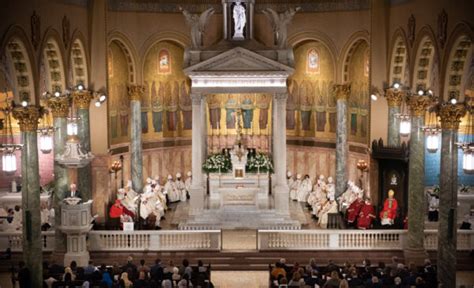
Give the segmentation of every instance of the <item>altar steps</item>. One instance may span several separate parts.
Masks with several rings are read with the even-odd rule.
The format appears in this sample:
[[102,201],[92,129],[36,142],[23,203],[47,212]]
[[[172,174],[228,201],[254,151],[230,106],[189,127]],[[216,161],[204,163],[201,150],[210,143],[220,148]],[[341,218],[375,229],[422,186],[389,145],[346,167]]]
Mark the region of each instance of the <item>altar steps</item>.
[[288,215],[284,215],[272,209],[268,210],[260,210],[250,209],[246,206],[234,206],[219,210],[204,210],[198,215],[189,217],[178,225],[178,229],[183,230],[202,230],[225,229],[268,229],[270,230],[277,229],[296,230],[301,229],[301,225],[299,221],[293,219]]

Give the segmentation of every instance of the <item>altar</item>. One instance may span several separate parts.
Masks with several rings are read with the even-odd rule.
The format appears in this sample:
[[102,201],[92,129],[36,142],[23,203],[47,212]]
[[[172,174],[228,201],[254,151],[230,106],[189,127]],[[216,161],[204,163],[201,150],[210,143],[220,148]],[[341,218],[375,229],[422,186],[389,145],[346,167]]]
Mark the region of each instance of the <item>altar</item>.
[[[222,174],[216,173],[211,173],[209,176],[209,206],[213,208],[222,207],[228,205],[236,205],[237,203],[241,205],[253,205],[262,208],[268,207],[269,201],[270,187],[269,174],[260,174],[246,173],[246,178],[237,178],[231,173]],[[237,199],[241,199],[240,203]]]
[[[278,229],[282,227],[293,229],[300,229],[300,223],[289,216],[289,190],[286,177],[286,105],[288,94],[287,79],[294,71],[294,57],[292,48],[287,45],[287,26],[298,9],[290,9],[272,19],[277,37],[277,45],[269,47],[253,38],[255,0],[222,0],[223,30],[223,39],[211,47],[202,47],[202,31],[196,27],[205,27],[206,23],[214,12],[211,8],[198,15],[183,11],[191,30],[192,46],[185,50],[184,73],[191,79],[192,119],[192,184],[190,190],[190,204],[188,218],[178,225],[182,229],[210,229],[239,228]],[[208,111],[207,100],[208,95],[216,96],[240,93],[259,93],[272,96],[270,113],[268,122],[270,126],[266,150],[272,162],[272,169],[259,170],[260,165],[251,165],[246,161],[255,160],[255,155],[248,155],[249,151],[255,148],[247,136],[252,136],[250,127],[257,124],[258,119],[251,120],[249,116],[242,126],[242,112],[239,107],[243,107],[247,116],[252,115],[250,102],[237,103],[234,97],[232,104],[227,107],[225,129],[237,129],[235,142],[225,137],[221,138],[226,142],[223,153],[208,148],[207,116]],[[219,155],[208,166],[202,167],[213,155]],[[223,162],[228,163],[232,161],[232,165],[222,167]]]

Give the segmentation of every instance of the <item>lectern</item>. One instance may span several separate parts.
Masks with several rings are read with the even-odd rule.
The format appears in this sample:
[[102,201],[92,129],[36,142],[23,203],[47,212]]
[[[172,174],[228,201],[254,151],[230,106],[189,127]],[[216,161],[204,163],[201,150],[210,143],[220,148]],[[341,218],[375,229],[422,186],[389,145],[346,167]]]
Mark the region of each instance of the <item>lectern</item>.
[[92,201],[75,205],[67,205],[66,203],[62,203],[61,216],[61,224],[60,228],[67,236],[67,252],[64,258],[64,265],[68,266],[72,260],[76,261],[77,265],[82,267],[87,266],[90,256],[87,247],[87,235],[92,227],[92,214],[91,216]]

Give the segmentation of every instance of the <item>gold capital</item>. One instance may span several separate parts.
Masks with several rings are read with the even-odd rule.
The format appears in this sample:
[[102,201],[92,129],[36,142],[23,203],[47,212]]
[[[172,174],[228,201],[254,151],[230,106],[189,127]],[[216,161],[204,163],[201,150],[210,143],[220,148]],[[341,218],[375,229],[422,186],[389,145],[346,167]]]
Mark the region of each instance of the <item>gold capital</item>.
[[445,104],[441,104],[438,110],[438,115],[440,118],[441,124],[441,128],[451,130],[458,130],[461,119],[466,113],[466,109],[465,105],[461,103],[454,104],[443,103]]
[[412,116],[424,116],[428,107],[432,105],[433,101],[431,97],[427,96],[411,95],[408,99],[407,103],[410,108]]
[[389,107],[400,107],[404,98],[405,98],[405,92],[402,91],[397,89],[392,88],[388,88],[386,91],[385,96]]
[[72,93],[74,104],[78,109],[89,109],[90,103],[90,102],[93,98],[91,91],[83,90],[81,91],[75,91]]
[[351,84],[349,83],[347,84],[334,84],[333,87],[333,92],[337,100],[347,100],[350,94],[351,90]]
[[29,106],[25,107],[15,107],[13,110],[13,117],[18,120],[21,132],[25,132],[36,131],[38,127],[38,121],[42,116],[45,110],[41,107],[35,106]]
[[64,97],[50,97],[47,102],[48,106],[51,110],[54,119],[55,118],[65,118],[67,117],[69,113],[70,97],[66,97],[62,96]]
[[129,85],[128,88],[128,93],[131,101],[141,101],[143,95],[145,90],[145,87],[142,85]]

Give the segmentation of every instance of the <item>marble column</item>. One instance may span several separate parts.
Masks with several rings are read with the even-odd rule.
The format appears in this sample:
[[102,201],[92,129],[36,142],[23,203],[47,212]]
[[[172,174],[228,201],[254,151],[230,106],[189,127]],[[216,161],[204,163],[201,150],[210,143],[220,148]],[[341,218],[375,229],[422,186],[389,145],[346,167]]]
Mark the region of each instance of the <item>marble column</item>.
[[457,197],[458,177],[457,173],[458,169],[458,148],[456,144],[458,136],[458,130],[461,118],[465,115],[466,111],[465,106],[461,104],[454,105],[446,103],[440,105],[438,112],[441,121],[442,135],[441,149],[440,184],[439,207],[438,246],[438,254],[437,258],[438,276],[439,283],[444,287],[456,287],[456,261],[457,239]]
[[[93,97],[91,92],[86,90],[81,91],[73,91],[73,98],[74,104],[77,109],[77,115],[79,119],[77,120],[78,128],[78,135],[81,145],[85,152],[91,152],[90,131],[90,127],[89,112],[90,102]],[[91,167],[90,163],[84,167],[78,169],[77,186],[78,190],[81,194],[84,202],[92,198],[92,184]]]
[[143,185],[143,167],[142,160],[143,162],[142,151],[142,144],[141,115],[141,99],[144,93],[144,85],[130,85],[128,88],[128,93],[130,98],[131,118],[131,125],[130,129],[131,133],[130,137],[131,159],[131,174],[132,184],[133,190],[139,193],[142,191]]
[[273,101],[273,152],[274,170],[275,178],[274,189],[275,209],[284,215],[289,213],[289,188],[287,184],[286,174],[287,168],[286,130],[286,104],[288,93],[275,93]]
[[400,135],[399,131],[400,127],[400,119],[397,117],[400,113],[401,105],[405,94],[406,93],[398,89],[390,88],[386,90],[385,98],[386,96],[388,107],[388,146],[392,147],[396,147],[400,146]]
[[43,278],[42,271],[42,248],[41,227],[40,204],[40,188],[37,137],[38,120],[42,117],[43,111],[42,107],[32,106],[25,107],[17,107],[13,109],[13,117],[18,121],[20,128],[23,147],[21,157],[22,187],[22,201],[23,223],[22,229],[23,247],[23,258],[31,274],[31,287],[42,287]]
[[425,153],[425,136],[422,130],[425,114],[427,109],[432,103],[431,98],[427,96],[412,95],[407,99],[407,103],[410,108],[411,116],[411,128],[409,150],[410,148],[409,170],[408,193],[408,235],[407,248],[403,251],[408,262],[414,262],[421,265],[427,255],[424,246],[424,233],[425,211],[422,207],[425,207],[425,194],[424,190],[425,186],[425,173],[424,169]]
[[[59,228],[61,224],[61,203],[69,189],[68,186],[68,169],[54,161],[54,185],[55,189],[54,193],[53,206],[55,213],[55,251],[64,252],[66,249],[65,243],[66,239],[64,235]],[[70,97],[52,97],[48,99],[48,105],[51,111],[53,117],[54,137],[54,157],[55,159],[63,153],[67,138],[67,117],[69,113]]]
[[333,88],[333,92],[337,100],[337,116],[336,139],[336,198],[341,195],[345,191],[347,183],[348,173],[347,169],[348,149],[347,136],[348,138],[347,123],[347,100],[350,95],[351,89],[350,84],[336,84]]
[[202,169],[202,165],[205,160],[205,155],[204,151],[205,143],[205,138],[203,135],[205,132],[205,119],[206,115],[203,109],[204,101],[202,95],[199,93],[191,93],[192,103],[192,184],[190,190],[190,207],[191,205],[190,214],[197,214],[204,208],[205,192],[205,187],[204,174]]

